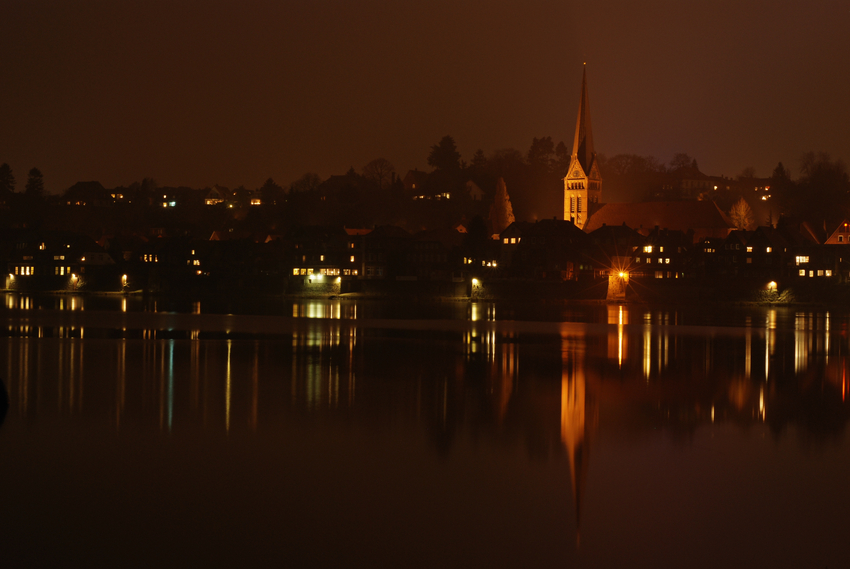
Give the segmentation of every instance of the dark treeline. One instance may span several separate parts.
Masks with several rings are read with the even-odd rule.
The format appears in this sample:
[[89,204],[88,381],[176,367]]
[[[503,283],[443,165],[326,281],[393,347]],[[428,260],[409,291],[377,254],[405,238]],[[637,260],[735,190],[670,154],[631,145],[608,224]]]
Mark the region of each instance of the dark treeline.
[[[427,157],[430,172],[397,170],[389,161],[379,157],[356,169],[324,179],[311,172],[284,186],[270,178],[259,188],[212,186],[207,188],[161,187],[151,177],[124,187],[107,189],[97,182],[79,182],[59,195],[46,194],[44,177],[38,168],[30,169],[21,192],[11,167],[4,162],[0,167],[0,224],[6,228],[26,227],[76,231],[98,239],[104,235],[135,234],[180,235],[207,239],[215,232],[248,236],[280,233],[293,226],[322,225],[369,228],[382,225],[396,225],[411,232],[452,227],[480,216],[495,233],[492,208],[499,180],[503,179],[516,221],[563,218],[563,177],[569,165],[570,152],[564,142],[556,142],[549,136],[534,139],[526,152],[511,148],[496,150],[487,155],[480,148],[467,160],[458,152],[453,137],[447,135],[431,147]],[[624,154],[598,156],[603,179],[603,202],[629,202],[671,199],[707,199],[715,201],[723,212],[730,213],[742,197],[747,203],[754,225],[774,225],[780,216],[791,214],[814,222],[847,216],[850,211],[850,184],[845,164],[822,152],[809,152],[800,157],[798,178],[793,180],[788,169],[780,162],[768,177],[758,177],[752,167],[745,168],[735,179],[701,173],[696,159],[684,153],[675,154],[667,164],[651,156]],[[762,188],[761,194],[752,194],[752,188]]]

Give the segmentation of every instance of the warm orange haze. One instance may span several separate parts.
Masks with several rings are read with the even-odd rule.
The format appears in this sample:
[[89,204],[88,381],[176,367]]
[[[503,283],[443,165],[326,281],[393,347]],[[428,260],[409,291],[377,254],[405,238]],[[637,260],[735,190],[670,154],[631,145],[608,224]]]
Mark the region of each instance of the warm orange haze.
[[14,567],[692,567],[850,567],[850,490],[850,247],[850,144],[846,36],[850,12],[838,3],[688,2],[550,2],[290,0],[127,2],[37,0],[3,5],[0,41],[0,318],[0,565]]

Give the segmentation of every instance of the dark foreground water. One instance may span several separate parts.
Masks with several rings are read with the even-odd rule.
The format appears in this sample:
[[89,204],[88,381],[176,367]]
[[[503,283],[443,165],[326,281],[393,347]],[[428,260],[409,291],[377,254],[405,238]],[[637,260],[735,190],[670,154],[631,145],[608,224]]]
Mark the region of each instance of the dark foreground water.
[[173,567],[200,566],[361,567],[850,567],[849,339],[847,314],[801,309],[618,306],[515,306],[483,303],[405,304],[354,302],[153,303],[133,299],[7,296],[3,299],[0,368],[10,403],[0,434],[0,567]]

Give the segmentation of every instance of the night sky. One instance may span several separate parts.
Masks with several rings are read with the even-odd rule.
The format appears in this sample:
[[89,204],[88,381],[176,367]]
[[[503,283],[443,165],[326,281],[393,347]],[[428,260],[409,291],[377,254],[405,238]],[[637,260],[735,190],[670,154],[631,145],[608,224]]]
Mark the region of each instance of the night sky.
[[22,192],[29,168],[40,167],[48,192],[58,193],[80,180],[98,180],[109,188],[152,177],[162,185],[259,187],[268,176],[285,186],[308,171],[327,177],[385,156],[402,176],[410,168],[427,169],[428,148],[449,133],[466,160],[480,147],[487,153],[512,146],[526,152],[533,137],[551,136],[571,144],[583,65],[586,60],[596,151],[652,155],[667,163],[676,151],[691,154],[705,173],[733,176],[749,165],[766,177],[780,160],[796,175],[799,156],[808,150],[822,150],[850,162],[850,3],[835,1],[736,0],[552,1],[301,0],[224,2],[208,0],[111,2],[0,0],[0,163],[9,162]]

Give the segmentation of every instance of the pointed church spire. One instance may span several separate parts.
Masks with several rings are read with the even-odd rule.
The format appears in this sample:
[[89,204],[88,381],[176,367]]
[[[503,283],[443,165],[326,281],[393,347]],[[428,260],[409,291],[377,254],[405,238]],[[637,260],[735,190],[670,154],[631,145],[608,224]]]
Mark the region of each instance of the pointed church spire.
[[577,158],[585,173],[589,174],[592,164],[595,160],[595,150],[593,144],[586,74],[586,63],[583,70],[581,94],[572,153],[573,158]]
[[564,180],[564,220],[570,220],[579,228],[584,228],[590,215],[595,209],[601,198],[601,192],[602,180],[596,158],[592,135],[586,74],[586,66],[583,71],[581,95],[570,165]]

